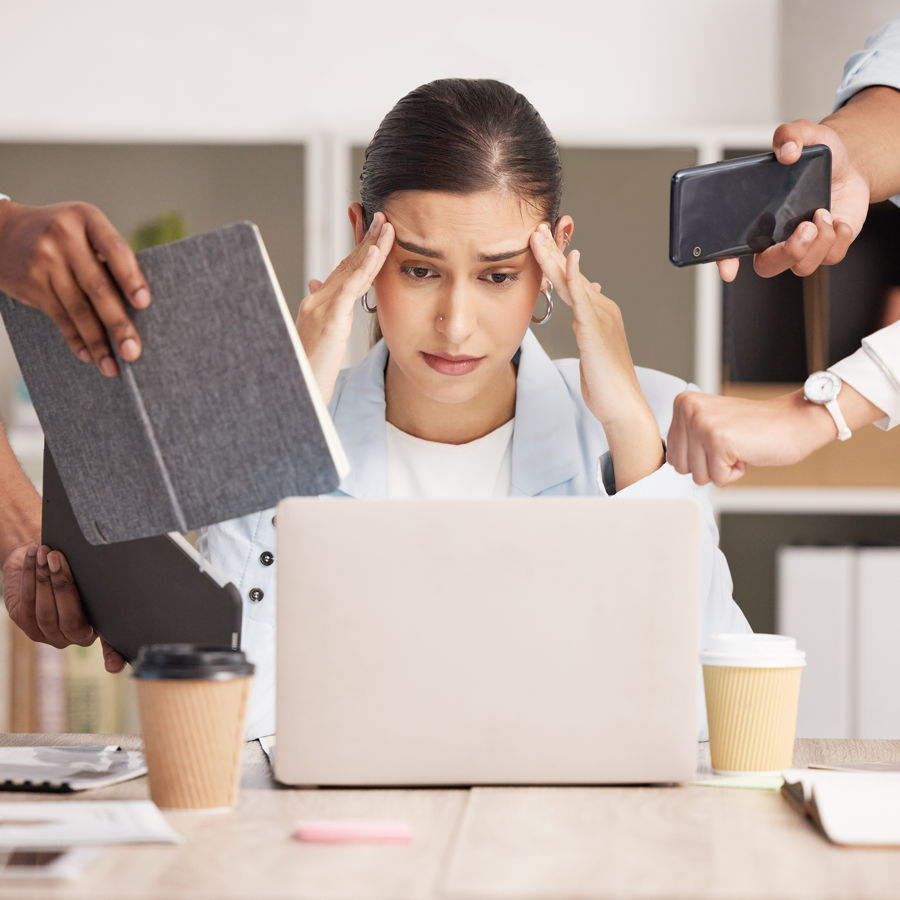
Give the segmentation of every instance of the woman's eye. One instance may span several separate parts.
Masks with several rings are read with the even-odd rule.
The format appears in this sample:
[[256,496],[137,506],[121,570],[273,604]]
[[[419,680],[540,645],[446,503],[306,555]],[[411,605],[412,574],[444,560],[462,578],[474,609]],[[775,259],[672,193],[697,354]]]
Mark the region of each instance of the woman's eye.
[[433,271],[426,267],[416,266],[405,266],[402,270],[406,275],[415,280],[424,280],[433,275]]
[[497,285],[501,285],[508,284],[517,280],[518,275],[514,273],[490,273],[487,277],[490,282]]

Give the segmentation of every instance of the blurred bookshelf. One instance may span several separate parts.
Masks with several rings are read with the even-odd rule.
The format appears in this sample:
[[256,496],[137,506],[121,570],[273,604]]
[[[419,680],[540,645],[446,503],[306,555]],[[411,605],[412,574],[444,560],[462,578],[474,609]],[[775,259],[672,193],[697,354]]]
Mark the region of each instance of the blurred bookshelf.
[[[831,362],[852,352],[887,312],[891,284],[900,284],[900,273],[895,274],[900,212],[891,206],[873,207],[866,229],[843,263],[815,279],[801,279],[789,273],[774,279],[759,279],[745,261],[736,283],[724,286],[713,266],[676,269],[667,259],[669,183],[676,169],[768,149],[772,129],[708,128],[702,130],[611,134],[595,144],[561,146],[564,177],[563,210],[576,220],[572,245],[581,251],[584,269],[622,309],[635,363],[676,374],[708,392],[758,397],[781,393],[801,384],[813,362]],[[53,202],[65,197],[95,201],[124,233],[169,210],[179,210],[190,234],[243,218],[259,224],[293,312],[310,277],[324,278],[353,246],[344,210],[356,194],[366,135],[314,135],[302,145],[0,144],[3,190],[26,202]],[[751,471],[734,486],[709,492],[720,519],[722,548],[731,563],[736,599],[758,631],[775,627],[775,557],[778,545],[823,542],[845,545],[900,542],[900,469],[893,464],[900,449],[900,429],[886,434],[870,426],[845,444],[832,444],[794,468]],[[34,724],[36,715],[69,723],[70,681],[89,655],[60,663],[53,648],[25,648],[18,634],[0,664],[9,674],[9,724]],[[576,355],[570,311],[558,303],[551,322],[534,330],[552,357]],[[356,363],[368,347],[370,320],[357,308],[346,364]],[[93,698],[85,688],[95,728],[107,727],[109,711],[128,701]],[[42,706],[34,698],[38,656],[55,697]],[[12,381],[3,382],[3,347],[0,341],[0,413],[7,414],[14,395]],[[29,449],[21,458],[32,478],[40,475],[40,458]],[[827,328],[809,328],[813,309]],[[105,678],[99,655],[89,665]],[[120,685],[130,679],[109,677]]]

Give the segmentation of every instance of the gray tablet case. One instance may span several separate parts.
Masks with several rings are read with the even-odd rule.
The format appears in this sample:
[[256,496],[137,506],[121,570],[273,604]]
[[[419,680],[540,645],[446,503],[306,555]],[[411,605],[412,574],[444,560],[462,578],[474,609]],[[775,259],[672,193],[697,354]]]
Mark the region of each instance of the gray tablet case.
[[231,647],[239,647],[242,607],[239,592],[233,584],[219,582],[202,565],[200,557],[181,536],[164,535],[102,546],[90,545],[81,533],[50,452],[44,447],[42,542],[64,553],[68,561],[88,619],[96,631],[130,662],[143,644],[185,642]]
[[71,353],[52,321],[42,313],[0,294],[0,309],[27,386],[84,536],[95,545],[196,528],[271,507],[287,496],[327,493],[336,488],[348,465],[301,346],[258,231],[252,223],[239,223],[137,254],[153,295],[146,310],[130,310],[143,342],[142,356],[131,365],[119,359],[121,376],[109,379]]

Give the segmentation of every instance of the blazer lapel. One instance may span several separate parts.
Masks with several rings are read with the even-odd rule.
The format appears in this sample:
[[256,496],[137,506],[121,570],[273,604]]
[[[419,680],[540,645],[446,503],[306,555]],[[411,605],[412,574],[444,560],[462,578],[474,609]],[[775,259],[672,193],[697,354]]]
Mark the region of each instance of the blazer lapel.
[[580,465],[578,432],[573,402],[562,376],[529,328],[522,342],[517,381],[516,413],[512,452],[511,495],[534,496],[575,477]]
[[350,471],[341,482],[338,491],[357,498],[387,496],[387,458],[385,416],[384,371],[389,354],[383,339],[372,348],[358,365],[348,370],[340,391],[332,405],[331,413],[350,465]]

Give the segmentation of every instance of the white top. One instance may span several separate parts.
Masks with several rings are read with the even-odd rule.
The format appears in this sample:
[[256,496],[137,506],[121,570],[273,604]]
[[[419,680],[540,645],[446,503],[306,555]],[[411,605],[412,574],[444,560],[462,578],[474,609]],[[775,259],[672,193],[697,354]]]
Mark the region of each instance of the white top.
[[423,440],[400,430],[386,422],[387,452],[387,496],[396,499],[484,499],[509,496],[511,481],[511,450],[515,419],[511,420],[483,437],[467,443],[456,445]]
[[[828,368],[861,394],[885,412],[886,416],[874,424],[885,430],[900,424],[900,322],[888,326],[864,339],[860,351]],[[844,76],[836,96],[836,107],[840,107],[853,95],[863,89],[876,85],[884,85],[900,89],[900,17],[897,17],[868,37],[864,50],[851,56],[845,65]],[[900,194],[890,198],[900,206]]]

